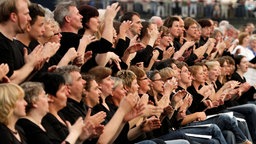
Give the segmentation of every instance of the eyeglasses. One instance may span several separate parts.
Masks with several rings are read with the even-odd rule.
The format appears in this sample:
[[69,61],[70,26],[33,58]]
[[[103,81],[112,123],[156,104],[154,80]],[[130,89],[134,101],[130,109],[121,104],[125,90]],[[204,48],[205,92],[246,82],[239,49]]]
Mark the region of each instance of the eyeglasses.
[[144,78],[139,79],[137,80],[143,81],[144,80],[148,80],[148,77],[146,77]]

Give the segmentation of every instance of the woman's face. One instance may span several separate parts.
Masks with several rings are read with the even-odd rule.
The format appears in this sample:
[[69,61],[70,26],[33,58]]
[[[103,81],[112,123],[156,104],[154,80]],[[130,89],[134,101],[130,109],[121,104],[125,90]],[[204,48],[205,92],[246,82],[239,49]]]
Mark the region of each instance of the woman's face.
[[56,94],[55,100],[54,101],[57,106],[61,108],[64,108],[66,106],[67,98],[67,86],[66,85],[62,84],[58,90]]
[[60,43],[61,37],[62,37],[61,32],[61,28],[60,30],[59,26],[55,25],[53,29],[53,34],[49,41],[52,42]]
[[122,83],[120,83],[120,84],[116,86],[117,87],[113,89],[113,94],[111,95],[121,101],[123,97],[125,97],[127,92],[126,91],[124,88]]
[[179,37],[182,30],[180,28],[180,22],[178,21],[174,21],[172,25],[173,26],[169,28],[169,29],[171,33],[171,34],[174,38]]
[[165,35],[164,36],[160,38],[160,44],[165,47],[169,46],[170,43],[172,39],[171,40],[171,35],[169,34]]
[[100,84],[99,84],[101,88],[102,93],[105,97],[106,96],[112,95],[112,89],[114,85],[114,81],[112,80],[110,74],[108,77],[104,78]]
[[180,80],[183,84],[184,83],[188,85],[191,85],[191,79],[192,81],[191,76],[191,74],[186,66],[183,66],[180,73]]
[[131,84],[131,86],[132,87],[128,88],[127,92],[134,93],[138,93],[139,86],[137,82],[137,79],[134,79]]
[[45,92],[44,89],[38,96],[38,97],[35,102],[36,109],[37,107],[40,111],[42,115],[46,115],[47,113],[48,112],[49,112],[48,96]]
[[87,22],[87,26],[89,27],[90,31],[94,32],[92,33],[98,32],[99,24],[100,24],[99,21],[99,17],[98,16],[90,18],[89,22]]
[[195,81],[201,84],[205,82],[205,75],[203,69],[203,67],[199,67],[195,74],[194,76],[193,74],[194,80]]
[[244,73],[248,71],[248,61],[246,57],[243,57],[241,60],[240,64],[236,66],[238,67],[237,68],[243,72]]
[[197,36],[197,32],[198,28],[197,24],[193,23],[195,24],[190,25],[188,29],[186,30],[186,34],[191,37],[194,38]]
[[249,43],[249,35],[244,38],[242,43],[246,45],[247,47]]
[[153,90],[154,90],[158,93],[162,93],[164,90],[164,86],[163,88],[164,84],[164,83],[159,73],[157,73],[156,75],[155,73],[154,79],[152,81]]
[[220,74],[220,66],[218,65],[213,66],[210,70],[209,68],[209,77],[210,81],[216,81],[218,77]]
[[138,79],[139,89],[144,92],[146,92],[150,90],[150,82],[151,82],[149,78],[148,78],[146,74],[142,77],[143,78]]
[[216,43],[224,41],[223,40],[223,36],[221,32],[217,32],[214,38],[215,38],[216,42]]
[[14,111],[13,110],[13,115],[18,118],[26,116],[26,110],[25,110],[27,103],[24,99],[23,97],[19,97],[15,104]]

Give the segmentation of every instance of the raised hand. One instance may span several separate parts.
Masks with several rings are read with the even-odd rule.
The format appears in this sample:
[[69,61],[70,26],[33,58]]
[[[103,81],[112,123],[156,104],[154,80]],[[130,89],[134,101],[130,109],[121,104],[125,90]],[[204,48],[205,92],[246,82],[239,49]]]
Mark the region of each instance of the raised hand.
[[1,64],[0,65],[0,80],[1,82],[3,78],[6,77],[7,72],[8,74],[9,69],[8,65],[3,63]]
[[105,14],[105,19],[107,23],[107,20],[110,20],[108,19],[113,20],[114,19],[117,13],[120,9],[119,3],[117,1],[115,4],[114,2],[111,6],[107,6]]

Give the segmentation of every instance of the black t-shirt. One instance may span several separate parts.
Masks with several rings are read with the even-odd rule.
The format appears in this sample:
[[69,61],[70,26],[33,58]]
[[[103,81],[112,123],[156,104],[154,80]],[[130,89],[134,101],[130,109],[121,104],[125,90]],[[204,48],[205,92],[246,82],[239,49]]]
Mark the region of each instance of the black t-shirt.
[[68,128],[63,124],[54,116],[50,113],[47,114],[47,115],[43,117],[42,122],[43,127],[45,128],[48,135],[52,143],[60,143],[64,141],[68,135],[69,133]]
[[9,67],[9,72],[7,74],[8,77],[11,77],[13,74],[15,69],[14,68],[14,62],[15,64],[14,56],[15,58],[14,53],[14,48],[15,46],[12,40],[11,40],[6,37],[1,33],[0,34],[0,52],[1,50],[0,55],[0,64],[3,63],[7,63]]
[[28,144],[52,144],[52,143],[49,138],[46,132],[43,130],[37,125],[31,121],[25,118],[24,118],[17,120],[17,125],[21,127],[23,130],[26,136]]
[[0,123],[0,143],[3,144],[27,144],[27,143],[25,139],[24,134],[20,128],[16,126],[16,129],[20,136],[21,140],[21,141],[18,140],[7,126],[2,123]]
[[66,108],[65,106],[62,110],[61,109],[58,113],[61,118],[68,121],[72,124],[74,124],[79,117],[85,118],[87,112],[87,108],[83,101],[80,102],[80,103],[72,99],[68,98],[67,101],[67,103]]

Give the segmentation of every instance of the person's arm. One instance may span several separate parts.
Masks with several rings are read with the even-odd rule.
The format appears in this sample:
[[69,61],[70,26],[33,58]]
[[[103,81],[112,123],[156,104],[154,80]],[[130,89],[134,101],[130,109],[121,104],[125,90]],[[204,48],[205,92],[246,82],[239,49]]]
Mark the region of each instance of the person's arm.
[[121,7],[117,4],[119,3],[113,3],[112,5],[107,7],[106,10],[104,22],[104,27],[102,35],[102,39],[103,38],[109,41],[109,42],[113,42],[113,21],[116,15],[120,8]]
[[[121,130],[124,126],[126,122],[124,120],[125,115],[133,108],[137,101],[133,98],[130,98],[124,97],[120,104],[119,108],[117,110],[114,115],[105,127],[104,130],[103,134],[101,134],[99,138],[97,143],[100,144],[113,143],[115,139],[116,139],[119,134]],[[132,97],[131,94],[130,96]]]
[[206,116],[204,112],[197,112],[195,113],[184,116],[186,117],[182,120],[181,125],[186,125],[192,122],[196,121],[200,121],[205,120]]
[[41,61],[42,61],[42,48],[44,48],[40,45],[38,45],[28,56],[27,51],[27,49],[24,49],[24,51],[25,65],[19,69],[14,71],[10,78],[11,82],[14,83],[19,84],[25,80],[30,74],[34,69],[35,66]]
[[69,62],[73,61],[77,56],[78,54],[75,49],[76,48],[70,48],[62,58],[58,64],[58,66],[64,66],[69,64]]

